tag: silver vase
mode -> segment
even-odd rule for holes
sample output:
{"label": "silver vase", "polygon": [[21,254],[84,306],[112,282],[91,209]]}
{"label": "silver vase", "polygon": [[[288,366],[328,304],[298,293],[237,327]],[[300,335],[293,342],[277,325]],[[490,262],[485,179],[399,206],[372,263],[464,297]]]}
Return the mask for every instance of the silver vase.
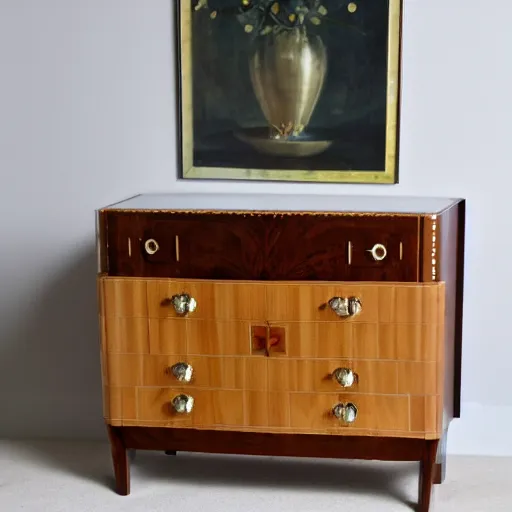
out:
{"label": "silver vase", "polygon": [[291,30],[285,30],[261,36],[257,38],[250,60],[250,75],[255,94],[265,117],[271,128],[271,133],[277,139],[286,138],[290,135],[299,135],[308,125],[320,96],[327,72],[327,54],[326,49],[320,37],[308,34],[304,26]]}

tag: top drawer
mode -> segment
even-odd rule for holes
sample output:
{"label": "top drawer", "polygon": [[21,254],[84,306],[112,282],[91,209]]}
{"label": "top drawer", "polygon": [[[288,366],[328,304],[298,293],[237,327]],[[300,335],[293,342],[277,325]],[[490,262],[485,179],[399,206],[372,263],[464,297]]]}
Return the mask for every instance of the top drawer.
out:
{"label": "top drawer", "polygon": [[107,211],[100,214],[100,249],[103,253],[103,271],[112,276],[143,277],[167,277],[197,279],[300,281],[377,281],[414,282],[419,280],[420,216],[410,215],[325,215],[303,214],[221,214]]}

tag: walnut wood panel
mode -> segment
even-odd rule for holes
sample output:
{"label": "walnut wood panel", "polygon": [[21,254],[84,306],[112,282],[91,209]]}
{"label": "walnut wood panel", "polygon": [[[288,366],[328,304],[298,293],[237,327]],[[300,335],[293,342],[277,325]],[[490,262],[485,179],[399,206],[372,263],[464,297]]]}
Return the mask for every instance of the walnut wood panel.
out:
{"label": "walnut wood panel", "polygon": [[335,440],[330,436],[302,433],[283,435],[279,433],[248,432],[152,427],[131,427],[116,428],[122,438],[126,448],[149,450],[170,450],[212,453],[304,457],[311,457],[400,461],[418,461],[424,449],[425,441],[421,438],[411,438],[395,439],[387,437],[379,437],[353,436],[346,438],[338,435]]}
{"label": "walnut wood panel", "polygon": [[[307,284],[285,283],[270,283],[266,286],[267,318],[274,322],[285,321],[324,321],[382,323],[416,323],[437,324],[439,315],[439,295],[444,292],[444,283],[418,284],[414,285],[406,284],[391,284],[369,283],[350,284],[345,283]],[[347,318],[340,318],[331,310],[327,303],[331,298],[336,296],[345,297],[356,297],[360,299],[362,304],[362,310],[360,314]]]}
{"label": "walnut wood panel", "polygon": [[421,512],[428,512],[435,465],[434,464],[438,440],[429,441],[403,438],[352,436],[348,438],[317,435],[313,434],[279,434],[221,431],[177,428],[169,429],[154,427],[116,427],[108,426],[109,436],[112,446],[112,453],[116,479],[116,489],[119,494],[126,495],[130,493],[129,470],[126,450],[140,449],[145,450],[159,450],[174,454],[178,451],[276,456],[309,457],[404,461],[420,461],[420,477],[419,502]]}
{"label": "walnut wood panel", "polygon": [[[418,281],[419,217],[411,216],[377,216],[373,217],[341,216],[276,216],[268,222],[266,267],[267,278],[273,280],[321,280],[338,281],[342,280],[355,281]],[[383,261],[375,261],[369,252],[376,243],[386,246],[387,255]]]}
{"label": "walnut wood panel", "polygon": [[[195,279],[261,279],[264,273],[266,227],[263,219],[257,217],[209,215],[202,214],[188,215],[159,212],[153,213],[103,212],[101,214],[107,227],[108,251],[108,274],[114,276],[151,277],[179,277]],[[154,254],[148,254],[145,248],[145,241],[155,239],[160,249]]]}
{"label": "walnut wood panel", "polygon": [[[419,269],[419,216],[401,215],[380,216],[324,215],[232,215],[186,214],[163,212],[111,212],[101,212],[100,222],[107,234],[101,237],[100,243],[107,244],[108,260],[103,266],[111,276],[172,277],[196,279],[299,280],[342,280],[417,281]],[[385,244],[388,254],[384,260],[375,262],[368,251],[377,243]],[[160,248],[153,254],[148,254],[144,243],[154,239]]]}
{"label": "walnut wood panel", "polygon": [[445,343],[443,347],[445,364],[444,388],[445,406],[445,428],[453,417],[460,417],[461,376],[462,327],[463,321],[464,258],[465,248],[465,214],[466,206],[465,201],[461,200],[450,208],[439,215],[429,215],[422,218],[420,225],[421,238],[420,265],[420,276],[423,281],[445,281],[446,297],[446,304]]}

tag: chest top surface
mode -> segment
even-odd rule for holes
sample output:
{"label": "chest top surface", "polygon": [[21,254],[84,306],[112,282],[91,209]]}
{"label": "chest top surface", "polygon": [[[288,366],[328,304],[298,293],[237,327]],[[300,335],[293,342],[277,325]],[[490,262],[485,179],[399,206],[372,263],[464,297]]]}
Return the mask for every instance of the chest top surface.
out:
{"label": "chest top surface", "polygon": [[157,194],[141,194],[113,204],[101,209],[103,211],[187,211],[195,210],[202,211],[251,212],[306,212],[387,213],[420,215],[425,214],[438,214],[448,209],[462,200],[457,198],[392,196],[323,195],[243,194],[177,193]]}

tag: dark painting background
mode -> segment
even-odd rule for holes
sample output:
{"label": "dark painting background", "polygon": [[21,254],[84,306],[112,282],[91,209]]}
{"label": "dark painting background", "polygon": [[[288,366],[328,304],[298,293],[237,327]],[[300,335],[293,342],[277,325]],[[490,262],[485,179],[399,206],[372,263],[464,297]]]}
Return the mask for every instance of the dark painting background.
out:
{"label": "dark painting background", "polygon": [[320,34],[328,51],[328,70],[324,88],[308,128],[325,131],[334,142],[328,150],[314,157],[295,159],[262,155],[233,136],[233,131],[241,127],[267,126],[252,89],[248,67],[252,36],[247,34],[235,18],[219,16],[212,21],[206,8],[194,13],[193,8],[196,2],[192,1],[192,22],[194,166],[209,167],[236,167],[256,169],[348,170],[369,171],[384,170],[385,164],[388,25],[389,2],[385,0],[362,0],[357,2],[358,10],[351,15],[347,9],[348,1],[341,3],[341,8],[335,12],[329,9],[329,16],[354,28],[326,22],[316,27],[309,24],[308,29]]}

